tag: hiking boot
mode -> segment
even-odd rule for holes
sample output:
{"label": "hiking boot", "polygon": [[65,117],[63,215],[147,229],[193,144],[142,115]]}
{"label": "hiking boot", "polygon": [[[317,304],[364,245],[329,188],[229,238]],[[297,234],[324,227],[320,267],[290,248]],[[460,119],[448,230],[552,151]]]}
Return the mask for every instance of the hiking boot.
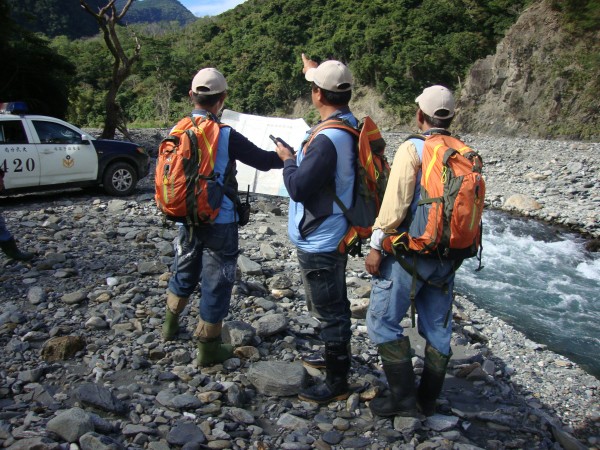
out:
{"label": "hiking boot", "polygon": [[326,343],[325,348],[325,361],[326,377],[325,382],[319,383],[301,391],[298,397],[301,400],[308,401],[320,404],[327,404],[333,401],[338,401],[347,399],[351,393],[347,381],[351,363],[349,343]]}
{"label": "hiking boot", "polygon": [[386,376],[390,391],[389,395],[381,395],[377,397],[370,402],[369,406],[373,414],[383,417],[397,415],[408,417],[415,417],[417,413],[416,402],[415,375],[412,367],[410,341],[407,336],[398,340],[378,345],[378,350],[382,360],[382,365]]}
{"label": "hiking boot", "polygon": [[205,367],[224,362],[224,361],[233,357],[233,346],[229,344],[223,344],[220,339],[215,339],[210,341],[199,341],[197,345],[198,352],[197,355],[197,362],[200,367]]}
{"label": "hiking boot", "polygon": [[424,416],[431,416],[435,414],[436,410],[436,401],[442,389],[445,377],[446,371],[451,355],[444,355],[428,344],[427,343],[425,351],[425,358],[424,367],[417,393],[417,408]]}
{"label": "hiking boot", "polygon": [[29,261],[34,257],[33,253],[22,251],[19,250],[13,237],[7,241],[0,242],[0,247],[5,254],[10,258],[15,260],[24,261]]}

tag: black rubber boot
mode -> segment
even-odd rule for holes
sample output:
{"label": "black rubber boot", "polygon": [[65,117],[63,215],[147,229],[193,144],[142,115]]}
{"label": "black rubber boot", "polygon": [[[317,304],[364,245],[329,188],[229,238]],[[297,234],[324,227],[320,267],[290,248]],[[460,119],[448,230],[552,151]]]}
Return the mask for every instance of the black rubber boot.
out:
{"label": "black rubber boot", "polygon": [[348,383],[348,376],[351,364],[350,349],[349,343],[326,343],[325,348],[325,354],[326,376],[325,382],[314,385],[300,392],[299,399],[320,404],[327,404],[333,401],[345,400],[350,394]]}
{"label": "black rubber boot", "polygon": [[416,402],[415,375],[412,367],[410,342],[408,337],[404,337],[398,340],[382,344],[377,347],[380,355],[390,390],[389,395],[377,397],[370,402],[369,406],[373,414],[380,416],[390,416],[397,415],[409,417],[415,417],[417,413]]}
{"label": "black rubber boot", "polygon": [[10,258],[15,260],[26,261],[31,260],[34,256],[32,253],[21,251],[18,248],[13,237],[7,241],[0,242],[0,247],[5,254]]}
{"label": "black rubber boot", "polygon": [[307,366],[318,369],[322,369],[326,368],[326,365],[324,355],[320,352],[316,352],[302,358],[302,361],[305,366]]}
{"label": "black rubber boot", "polygon": [[419,411],[426,416],[431,416],[435,414],[436,406],[436,401],[440,394],[443,386],[447,366],[449,362],[451,355],[444,355],[431,346],[427,343],[425,351],[425,357],[424,368],[417,393],[417,406]]}

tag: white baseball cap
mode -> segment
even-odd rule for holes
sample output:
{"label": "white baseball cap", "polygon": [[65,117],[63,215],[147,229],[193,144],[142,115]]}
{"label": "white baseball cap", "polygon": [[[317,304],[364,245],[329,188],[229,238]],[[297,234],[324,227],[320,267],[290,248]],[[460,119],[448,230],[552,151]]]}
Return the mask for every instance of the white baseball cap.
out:
{"label": "white baseball cap", "polygon": [[419,107],[427,116],[438,119],[447,119],[454,116],[455,108],[455,103],[452,92],[444,86],[439,85],[435,85],[425,88],[423,91],[415,100]]}
{"label": "white baseball cap", "polygon": [[204,68],[199,71],[192,80],[191,89],[194,93],[208,95],[216,94],[224,92],[227,90],[228,86],[224,76],[215,68]]}
{"label": "white baseball cap", "polygon": [[351,71],[342,63],[335,60],[329,60],[322,63],[317,67],[308,69],[305,74],[306,81],[314,82],[319,87],[325,90],[335,92],[345,92],[351,90],[353,81]]}

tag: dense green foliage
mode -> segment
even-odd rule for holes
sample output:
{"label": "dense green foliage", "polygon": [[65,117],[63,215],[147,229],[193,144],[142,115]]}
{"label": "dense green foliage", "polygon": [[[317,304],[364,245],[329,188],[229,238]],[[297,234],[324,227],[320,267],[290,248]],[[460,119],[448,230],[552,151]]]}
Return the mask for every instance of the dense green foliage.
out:
{"label": "dense green foliage", "polygon": [[[91,36],[98,33],[98,27],[96,21],[90,16],[84,14],[78,0],[65,0],[61,1],[51,0],[6,0],[10,8],[10,13],[13,20],[23,28],[32,32],[40,33],[50,38],[61,35],[65,35],[72,39],[84,36]],[[91,0],[90,5],[98,6],[99,0]]]}
{"label": "dense green foliage", "polygon": [[75,70],[66,58],[62,57],[51,48],[47,39],[40,37],[22,29],[9,18],[9,7],[6,0],[0,0],[0,59],[4,62],[0,75],[0,102],[21,100],[27,102],[32,110],[39,113],[60,117],[64,117],[67,111],[68,101],[68,89]]}
{"label": "dense green foliage", "polygon": [[[142,57],[119,94],[118,100],[133,125],[168,125],[190,108],[187,96],[190,80],[198,69],[209,66],[217,67],[225,74],[230,85],[228,107],[249,113],[270,114],[287,114],[295,100],[307,94],[308,86],[301,73],[300,53],[304,52],[316,60],[334,58],[346,62],[352,70],[358,85],[372,86],[381,94],[386,108],[401,116],[412,112],[415,95],[427,84],[440,83],[456,89],[474,61],[492,52],[506,30],[516,19],[527,0],[249,0],[236,8],[216,17],[203,17],[184,27],[176,20],[162,26],[135,24],[119,29],[122,45],[132,47],[134,34],[142,43]],[[69,119],[81,125],[100,126],[103,120],[103,97],[110,79],[110,56],[99,36],[80,40],[59,36],[52,41],[52,49],[65,57],[76,69],[76,76],[63,78],[69,91]],[[17,10],[36,11],[38,30],[51,35],[64,34],[66,17],[75,14],[81,24],[90,18],[83,10],[71,11],[73,5],[80,9],[78,0],[60,0],[63,15],[57,20],[50,13],[52,0],[6,0]],[[133,12],[147,10],[179,3],[173,0],[146,0],[134,4],[125,18],[128,25],[138,20]],[[43,29],[44,13],[48,22]],[[101,0],[89,1],[103,4]]]}
{"label": "dense green foliage", "polygon": [[397,110],[414,99],[414,94],[424,86],[435,82],[455,88],[472,62],[492,51],[506,29],[517,17],[524,2],[509,0],[344,0],[309,1],[303,0],[271,1],[251,0],[213,20],[198,21],[186,30],[183,36],[172,39],[180,44],[173,49],[178,52],[182,42],[197,42],[203,45],[191,55],[191,70],[211,64],[221,68],[231,81],[232,107],[249,112],[272,113],[287,106],[308,89],[300,73],[300,53],[304,51],[314,59],[339,59],[349,64],[359,84],[374,86],[383,94],[387,104]]}
{"label": "dense green foliage", "polygon": [[[308,86],[302,76],[300,55],[303,51],[315,60],[333,58],[347,62],[354,73],[357,84],[373,86],[381,93],[387,108],[401,114],[411,111],[415,94],[428,84],[437,83],[456,88],[474,61],[492,52],[505,31],[517,18],[526,0],[249,0],[236,8],[216,17],[204,17],[183,28],[172,22],[167,30],[138,25],[122,30],[123,42],[132,41],[127,34],[133,31],[142,42],[142,57],[119,97],[122,107],[135,125],[170,123],[188,109],[187,95],[190,80],[198,69],[209,66],[218,67],[226,76],[230,86],[228,107],[249,113],[286,114],[295,100],[308,92]],[[100,97],[109,76],[106,55],[99,40],[95,38],[82,41],[55,40],[54,47],[79,69],[72,93],[70,115],[75,122],[97,125],[102,116]]]}
{"label": "dense green foliage", "polygon": [[552,0],[551,3],[552,8],[562,13],[564,25],[568,30],[575,34],[585,33],[591,31],[598,31],[600,28],[600,0]]}

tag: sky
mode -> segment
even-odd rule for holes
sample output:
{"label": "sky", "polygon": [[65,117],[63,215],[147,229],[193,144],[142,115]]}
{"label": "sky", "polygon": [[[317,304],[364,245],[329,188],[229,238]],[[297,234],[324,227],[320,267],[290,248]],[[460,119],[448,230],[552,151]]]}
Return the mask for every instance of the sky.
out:
{"label": "sky", "polygon": [[246,0],[179,0],[184,6],[197,16],[201,17],[209,15],[210,16],[217,15],[225,11],[233,8],[239,4],[243,3]]}

